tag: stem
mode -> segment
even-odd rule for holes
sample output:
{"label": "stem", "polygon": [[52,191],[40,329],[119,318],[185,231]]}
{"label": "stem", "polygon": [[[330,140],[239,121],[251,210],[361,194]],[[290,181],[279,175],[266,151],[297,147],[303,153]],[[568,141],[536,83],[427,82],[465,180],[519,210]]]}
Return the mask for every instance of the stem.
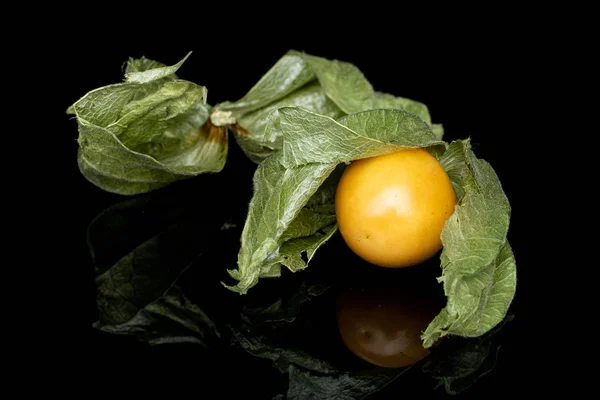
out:
{"label": "stem", "polygon": [[227,136],[227,126],[218,126],[214,125],[210,119],[202,126],[203,130],[208,133],[206,141],[211,142],[216,142],[221,143]]}
{"label": "stem", "polygon": [[214,126],[221,127],[227,127],[231,125],[236,124],[237,122],[233,115],[231,111],[213,110],[210,114],[210,121]]}
{"label": "stem", "polygon": [[231,111],[215,110],[211,111],[209,120],[205,124],[206,128],[204,129],[209,129],[210,133],[215,128],[217,128],[225,130],[229,128],[236,134],[240,136],[247,137],[250,135],[248,131],[240,125],[237,121],[233,116]]}

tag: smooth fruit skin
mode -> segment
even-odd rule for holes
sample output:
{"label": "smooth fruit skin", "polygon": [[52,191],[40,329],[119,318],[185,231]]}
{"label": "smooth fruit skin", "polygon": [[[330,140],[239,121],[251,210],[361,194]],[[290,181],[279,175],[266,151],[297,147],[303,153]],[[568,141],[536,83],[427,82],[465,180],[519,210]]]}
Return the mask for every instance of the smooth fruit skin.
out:
{"label": "smooth fruit skin", "polygon": [[369,263],[384,267],[398,268],[416,265],[434,256],[442,247],[440,236],[445,222],[453,214],[456,201],[455,193],[449,178],[442,166],[433,156],[423,149],[407,149],[390,154],[353,161],[345,170],[338,185],[336,193],[336,215],[339,229],[346,243],[356,254]]}
{"label": "smooth fruit skin", "polygon": [[420,336],[430,322],[440,310],[433,301],[429,301],[426,296],[409,295],[390,289],[369,289],[346,290],[338,297],[337,306],[337,319],[339,331],[343,342],[351,352],[369,363],[382,367],[395,368],[411,365],[425,358],[431,352],[423,347]]}

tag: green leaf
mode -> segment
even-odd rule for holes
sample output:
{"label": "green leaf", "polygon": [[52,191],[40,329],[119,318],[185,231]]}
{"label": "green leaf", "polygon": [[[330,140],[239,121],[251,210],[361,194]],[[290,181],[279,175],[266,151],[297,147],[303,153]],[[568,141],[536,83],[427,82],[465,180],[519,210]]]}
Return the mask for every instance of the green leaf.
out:
{"label": "green leaf", "polygon": [[178,179],[177,175],[168,170],[168,168],[151,157],[144,154],[133,152],[125,147],[110,131],[92,124],[88,124],[85,120],[79,120],[80,134],[79,140],[80,146],[77,159],[80,171],[90,182],[107,191],[122,194],[134,194],[146,192],[162,187]]}
{"label": "green leaf", "polygon": [[279,110],[280,119],[279,123],[284,134],[283,155],[282,165],[290,167],[312,163],[335,162],[333,163],[348,162],[356,159],[376,156],[401,150],[405,148],[425,147],[443,144],[435,135],[427,124],[413,114],[403,110],[393,109],[368,110],[343,117],[339,121],[298,108],[285,107]]}
{"label": "green leaf", "polygon": [[[284,242],[281,246],[277,260],[293,272],[299,271],[307,267],[319,247],[323,245],[327,241],[337,232],[337,225],[334,224],[321,229],[320,231],[314,233],[309,236],[296,238]],[[318,227],[318,225],[313,225],[313,231],[315,226]]]}
{"label": "green leaf", "polygon": [[344,113],[349,114],[368,109],[373,108],[374,104],[374,91],[372,86],[367,80],[357,67],[349,63],[336,60],[329,60],[319,57],[304,54],[303,58],[307,61],[311,69],[316,76],[328,97],[332,99]]}
{"label": "green leaf", "polygon": [[[241,239],[242,243],[238,257],[238,270],[229,270],[230,276],[240,281],[235,287],[227,287],[242,294],[246,293],[248,289],[256,284],[261,276],[278,276],[278,268],[282,260],[279,256],[279,250],[286,231],[291,226],[294,232],[288,232],[288,239],[298,236],[299,226],[291,224],[335,167],[335,164],[311,164],[288,169],[284,168],[280,163],[281,153],[276,153],[261,163],[254,174],[254,195],[250,203],[248,214]],[[327,223],[331,224],[331,218],[318,218],[319,225]],[[306,233],[312,231],[316,232],[324,226],[311,225]],[[320,235],[315,241],[322,244],[324,238]],[[304,214],[301,220],[309,220],[312,216]]]}
{"label": "green leaf", "polygon": [[155,60],[149,59],[143,56],[137,59],[130,57],[125,66],[125,75],[127,76],[128,74],[140,72],[158,68],[166,67],[168,66],[164,64]]}
{"label": "green leaf", "polygon": [[[232,111],[244,133],[242,138],[238,142],[248,156],[257,163],[262,161],[270,153],[282,147],[282,133],[278,126],[269,126],[272,120],[278,118],[277,110],[283,107],[300,107],[315,113],[336,119],[348,114],[375,108],[397,108],[404,109],[422,118],[427,124],[431,125],[431,119],[427,107],[419,102],[374,91],[371,85],[358,68],[348,63],[336,60],[330,60],[295,51],[290,51],[280,59],[244,97],[236,102],[227,102],[218,105],[214,108]],[[433,130],[440,139],[443,131],[439,125]]]}
{"label": "green leaf", "polygon": [[446,149],[438,159],[448,175],[453,186],[458,202],[460,202],[465,194],[465,190],[463,187],[465,183],[471,174],[466,163],[465,152],[465,144],[461,141],[455,141],[448,145]]}
{"label": "green leaf", "polygon": [[446,334],[467,337],[481,336],[502,321],[514,297],[516,286],[516,264],[511,248],[506,239],[510,216],[510,207],[499,180],[491,166],[486,162],[475,157],[468,141],[453,142],[448,149],[448,155],[442,157],[443,165],[450,171],[449,175],[456,185],[462,188],[455,211],[446,223],[442,232],[443,251],[441,255],[442,275],[439,279],[444,285],[444,289],[447,299],[447,305],[433,320],[422,335],[425,347],[429,347]]}
{"label": "green leaf", "polygon": [[345,114],[328,98],[323,90],[317,82],[313,82],[293,92],[287,96],[268,105],[258,110],[245,114],[237,120],[246,130],[253,133],[252,137],[257,140],[264,141],[264,144],[274,149],[281,148],[282,132],[275,130],[270,130],[267,137],[266,128],[273,118],[277,118],[277,110],[283,107],[296,106],[323,115],[329,116],[333,118],[339,118]]}
{"label": "green leaf", "polygon": [[185,59],[172,67],[162,67],[160,63],[145,59],[139,61],[130,60],[127,69],[128,82],[107,86],[91,91],[71,106],[66,112],[76,115],[79,131],[79,142],[78,162],[81,171],[88,180],[107,191],[123,194],[135,194],[157,189],[177,180],[207,172],[219,172],[224,166],[227,150],[227,135],[225,129],[217,129],[206,124],[208,117],[208,107],[206,103],[206,89],[193,83],[175,78],[174,73]]}
{"label": "green leaf", "polygon": [[79,139],[78,164],[83,175],[91,182],[103,189],[111,192],[128,195],[147,192],[167,185],[175,181],[206,172],[218,172],[224,165],[226,156],[224,145],[227,141],[227,136],[222,137],[218,134],[207,134],[201,130],[197,131],[194,145],[166,159],[162,162],[146,154],[132,151],[123,145],[114,134],[107,129],[91,124],[84,120],[79,120],[80,135]]}
{"label": "green leaf", "polygon": [[[234,126],[229,128],[234,132],[234,137],[238,146],[239,146],[247,157],[254,163],[259,164],[273,153],[274,149],[262,141],[250,137],[245,130],[242,131],[240,126]],[[244,132],[241,134],[238,132]]]}
{"label": "green leaf", "polygon": [[432,124],[432,130],[436,136],[440,139],[442,139],[444,135],[444,128],[442,124]]}
{"label": "green leaf", "polygon": [[138,83],[146,83],[170,76],[176,73],[177,71],[192,53],[190,51],[183,59],[173,66],[165,66],[161,63],[146,59],[145,57],[138,61],[130,59],[127,65],[125,76],[127,82]]}
{"label": "green leaf", "polygon": [[239,119],[246,113],[265,107],[273,102],[283,98],[308,83],[314,80],[315,76],[308,66],[302,55],[296,52],[290,51],[281,58],[257,83],[243,98],[235,102],[227,102],[220,104],[215,108],[232,111],[234,112],[234,116]]}
{"label": "green leaf", "polygon": [[481,268],[490,264],[495,259],[506,240],[510,216],[510,206],[507,198],[503,191],[499,180],[493,169],[487,162],[477,159],[470,148],[469,140],[460,142],[464,158],[462,164],[467,168],[459,167],[454,167],[463,171],[456,174],[452,174],[452,178],[459,177],[459,184],[465,193],[462,197],[453,214],[447,222],[442,233],[442,240],[444,248],[441,258],[445,276],[452,273],[465,274],[475,273]]}
{"label": "green leaf", "polygon": [[426,105],[422,103],[406,98],[400,97],[396,97],[390,94],[378,92],[374,93],[374,101],[373,108],[396,108],[405,110],[414,113],[430,125],[432,124],[429,111]]}

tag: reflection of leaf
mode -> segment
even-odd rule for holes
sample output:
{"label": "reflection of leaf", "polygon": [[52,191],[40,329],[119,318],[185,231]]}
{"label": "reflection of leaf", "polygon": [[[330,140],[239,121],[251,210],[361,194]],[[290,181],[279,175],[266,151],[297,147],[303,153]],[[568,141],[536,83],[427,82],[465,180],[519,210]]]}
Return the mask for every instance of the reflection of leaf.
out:
{"label": "reflection of leaf", "polygon": [[105,190],[121,194],[136,194],[154,190],[177,180],[207,172],[219,172],[224,166],[227,150],[227,137],[225,129],[210,129],[204,125],[208,118],[208,106],[206,102],[206,88],[178,78],[174,75],[185,59],[170,67],[144,58],[129,61],[126,73],[126,82],[102,87],[89,92],[68,109],[67,113],[75,115],[78,123],[79,137],[78,165],[85,178]]}
{"label": "reflection of leaf", "polygon": [[494,368],[497,359],[501,344],[498,338],[500,330],[514,318],[508,315],[505,320],[494,329],[483,336],[478,338],[454,338],[431,359],[423,365],[423,371],[437,379],[443,384],[447,393],[454,395],[462,392],[476,382],[479,378],[488,373]]}
{"label": "reflection of leaf", "polygon": [[334,375],[319,375],[292,364],[289,367],[289,379],[290,383],[287,395],[288,400],[330,399],[343,400],[357,400],[364,399],[371,394],[379,390],[407,370],[387,369],[380,368],[375,370],[371,370],[360,373],[342,373]]}
{"label": "reflection of leaf", "polygon": [[284,326],[288,325],[295,320],[303,306],[315,297],[322,295],[331,285],[320,282],[309,285],[303,281],[298,287],[292,288],[286,287],[286,291],[277,299],[266,304],[251,307],[245,306],[243,312],[244,318],[254,325],[269,324],[270,327],[279,325]]}
{"label": "reflection of leaf", "polygon": [[[88,243],[96,270],[97,302],[99,317],[94,326],[103,331],[119,334],[132,335],[151,344],[187,342],[211,346],[219,337],[214,318],[207,315],[214,312],[211,304],[192,303],[205,295],[205,288],[221,287],[213,267],[216,243],[227,247],[226,239],[232,239],[237,243],[239,233],[236,229],[222,230],[223,223],[229,219],[230,213],[226,207],[209,208],[214,201],[225,206],[223,200],[229,198],[230,191],[226,190],[208,198],[204,194],[204,189],[212,189],[210,182],[216,182],[216,176],[200,189],[190,183],[171,187],[167,189],[131,199],[109,207],[91,222],[88,228]],[[192,282],[198,293],[183,292]],[[195,279],[198,269],[203,270],[199,280]],[[223,300],[218,294],[212,294],[211,298]],[[228,259],[221,255],[220,260]]]}
{"label": "reflection of leaf", "polygon": [[449,175],[455,186],[463,189],[458,192],[460,200],[453,214],[446,223],[442,232],[443,250],[441,254],[442,276],[438,279],[444,283],[444,289],[447,299],[447,305],[430,324],[423,334],[424,346],[429,347],[441,337],[449,334],[467,337],[479,336],[490,330],[504,318],[515,293],[516,285],[516,268],[514,256],[510,246],[506,239],[510,216],[510,207],[497,176],[489,164],[476,158],[471,149],[468,141],[453,142],[448,148],[449,156],[443,155],[441,159],[442,165],[449,169]]}
{"label": "reflection of leaf", "polygon": [[324,374],[337,373],[338,371],[331,363],[317,358],[298,348],[290,348],[275,344],[266,337],[255,331],[247,325],[241,325],[240,327],[234,328],[230,326],[233,334],[232,339],[233,343],[240,346],[251,355],[272,360],[275,366],[282,371],[286,371],[291,364],[297,365],[309,370]]}
{"label": "reflection of leaf", "polygon": [[99,319],[94,326],[106,332],[133,335],[152,344],[190,342],[207,346],[218,338],[219,334],[214,324],[202,310],[187,299],[177,284],[189,263],[191,256],[188,250],[187,257],[181,255],[181,247],[191,243],[173,244],[178,239],[173,227],[165,233],[155,236],[143,243],[97,277],[97,302],[99,310]]}
{"label": "reflection of leaf", "polygon": [[[129,318],[121,323],[107,323],[97,322],[94,326],[103,331],[118,334],[135,335],[139,339],[147,342],[152,345],[171,343],[189,343],[198,344],[204,347],[209,347],[217,340],[220,335],[215,325],[205,313],[197,306],[189,301],[178,286],[173,285],[158,297],[141,308],[136,307],[137,311]],[[100,283],[99,290],[99,304],[101,308],[108,304],[115,303],[116,297],[122,296],[119,292],[120,287],[110,286]],[[121,312],[117,309],[108,310],[103,308],[101,313],[106,319],[108,315]]]}

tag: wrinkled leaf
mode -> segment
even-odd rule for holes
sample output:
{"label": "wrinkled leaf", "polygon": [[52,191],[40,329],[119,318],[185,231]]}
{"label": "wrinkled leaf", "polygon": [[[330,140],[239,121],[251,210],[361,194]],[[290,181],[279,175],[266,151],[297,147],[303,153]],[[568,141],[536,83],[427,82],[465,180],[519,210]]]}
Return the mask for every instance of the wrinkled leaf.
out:
{"label": "wrinkled leaf", "polygon": [[[234,137],[237,143],[247,157],[254,163],[259,164],[263,161],[270,156],[274,149],[266,145],[259,141],[248,136],[246,131],[238,125],[230,127],[235,133]],[[238,132],[244,132],[241,134]]]}
{"label": "wrinkled leaf", "polygon": [[332,99],[344,113],[349,114],[364,110],[373,108],[374,100],[374,93],[372,85],[368,82],[364,76],[357,67],[349,63],[336,60],[328,60],[324,58],[304,54],[304,58],[308,63],[328,97]]}
{"label": "wrinkled leaf", "polygon": [[80,170],[85,177],[91,182],[107,191],[122,194],[134,194],[146,192],[159,188],[180,178],[162,164],[151,157],[140,153],[135,153],[128,149],[108,130],[80,120],[80,136],[79,140],[80,146],[77,159]]}
{"label": "wrinkled leaf", "polygon": [[[141,56],[143,57],[138,58],[134,58],[130,57],[127,62],[125,66],[125,77],[129,76],[130,74],[134,74],[154,69],[162,68],[168,66],[160,62]],[[171,74],[175,74],[180,65],[179,65],[176,70],[171,72]],[[174,76],[167,75],[168,78],[173,78]],[[190,53],[187,54],[185,60],[188,57]]]}
{"label": "wrinkled leaf", "polygon": [[443,167],[451,181],[458,202],[460,203],[465,193],[463,186],[469,177],[470,173],[468,166],[466,165],[465,158],[464,146],[461,141],[456,141],[448,145],[445,151],[438,159],[440,163]]}
{"label": "wrinkled leaf", "polygon": [[183,59],[173,66],[167,66],[155,61],[143,57],[139,60],[131,59],[128,61],[125,76],[127,82],[138,83],[145,83],[172,76],[183,64],[191,54],[190,51]]}
{"label": "wrinkled leaf", "polygon": [[315,79],[313,72],[308,68],[306,63],[301,54],[296,52],[290,51],[281,58],[257,83],[243,98],[235,102],[227,102],[219,104],[217,108],[224,110],[230,110],[234,112],[234,116],[239,119],[243,115],[247,113],[264,107],[277,100],[281,99]]}
{"label": "wrinkled leaf", "polygon": [[369,110],[346,116],[337,121],[327,117],[312,113],[300,108],[284,108],[279,110],[279,123],[284,134],[283,155],[282,165],[290,167],[311,163],[346,163],[356,159],[376,156],[401,150],[410,147],[426,147],[442,144],[431,130],[429,126],[414,115],[403,110],[385,109]]}
{"label": "wrinkled leaf", "polygon": [[[443,165],[451,170],[449,175],[462,190],[459,194],[460,200],[453,214],[446,223],[442,232],[443,251],[441,255],[442,275],[439,279],[444,285],[444,289],[447,299],[447,305],[429,325],[423,335],[424,345],[428,348],[441,337],[449,334],[467,337],[479,336],[496,326],[505,316],[516,291],[516,267],[513,253],[506,239],[510,216],[510,207],[497,176],[492,168],[487,162],[477,159],[471,150],[468,141],[453,142],[449,147],[450,154],[446,157],[442,157]],[[462,157],[463,162],[457,161]]]}
{"label": "wrinkled leaf", "polygon": [[[406,110],[418,116],[431,126],[432,123],[430,114],[426,105],[422,103],[409,99],[401,97],[396,97],[390,94],[378,92],[374,92],[374,101],[373,108],[394,108]],[[442,138],[440,134],[438,138]]]}
{"label": "wrinkled leaf", "polygon": [[[255,162],[260,162],[273,151],[281,148],[283,134],[279,126],[269,126],[273,119],[279,118],[277,110],[283,107],[300,107],[315,113],[336,119],[348,114],[375,108],[401,108],[413,113],[431,125],[431,119],[428,109],[424,104],[408,99],[374,91],[371,85],[358,68],[351,64],[336,60],[330,60],[295,51],[288,51],[262,78],[244,97],[236,102],[228,102],[220,104],[215,108],[232,111],[242,129],[233,129],[238,135],[243,129],[243,137],[238,142],[248,156]],[[440,125],[436,125],[434,131],[438,138],[442,138],[443,130]]]}
{"label": "wrinkled leaf", "polygon": [[335,119],[345,114],[328,98],[318,82],[313,82],[295,91],[282,99],[273,102],[263,108],[246,114],[239,118],[238,121],[246,130],[253,133],[252,138],[256,140],[263,141],[265,146],[269,146],[273,149],[281,148],[282,140],[282,131],[272,130],[267,133],[266,128],[273,118],[277,118],[277,110],[283,107],[300,107],[319,114],[329,116]]}
{"label": "wrinkled leaf", "polygon": [[107,86],[91,91],[71,106],[66,112],[74,115],[78,123],[79,135],[78,165],[83,175],[91,182],[108,191],[123,194],[137,194],[157,189],[177,180],[207,172],[219,172],[224,166],[227,150],[227,135],[225,129],[216,129],[205,124],[208,119],[208,106],[206,102],[206,88],[177,78],[175,73],[185,59],[173,66],[168,67],[148,59],[129,60],[126,72],[126,82]]}
{"label": "wrinkled leaf", "polygon": [[[238,257],[238,270],[229,270],[230,275],[240,281],[236,286],[227,288],[241,293],[246,293],[248,289],[256,284],[261,276],[278,276],[279,261],[278,257],[283,235],[291,224],[328,176],[335,169],[335,164],[310,164],[288,169],[284,168],[280,163],[281,153],[276,153],[263,162],[257,169],[254,176],[254,189],[255,193],[250,203],[247,218],[242,235],[242,244]],[[308,227],[316,233],[320,229],[316,224]],[[320,223],[329,221],[319,218]]]}

